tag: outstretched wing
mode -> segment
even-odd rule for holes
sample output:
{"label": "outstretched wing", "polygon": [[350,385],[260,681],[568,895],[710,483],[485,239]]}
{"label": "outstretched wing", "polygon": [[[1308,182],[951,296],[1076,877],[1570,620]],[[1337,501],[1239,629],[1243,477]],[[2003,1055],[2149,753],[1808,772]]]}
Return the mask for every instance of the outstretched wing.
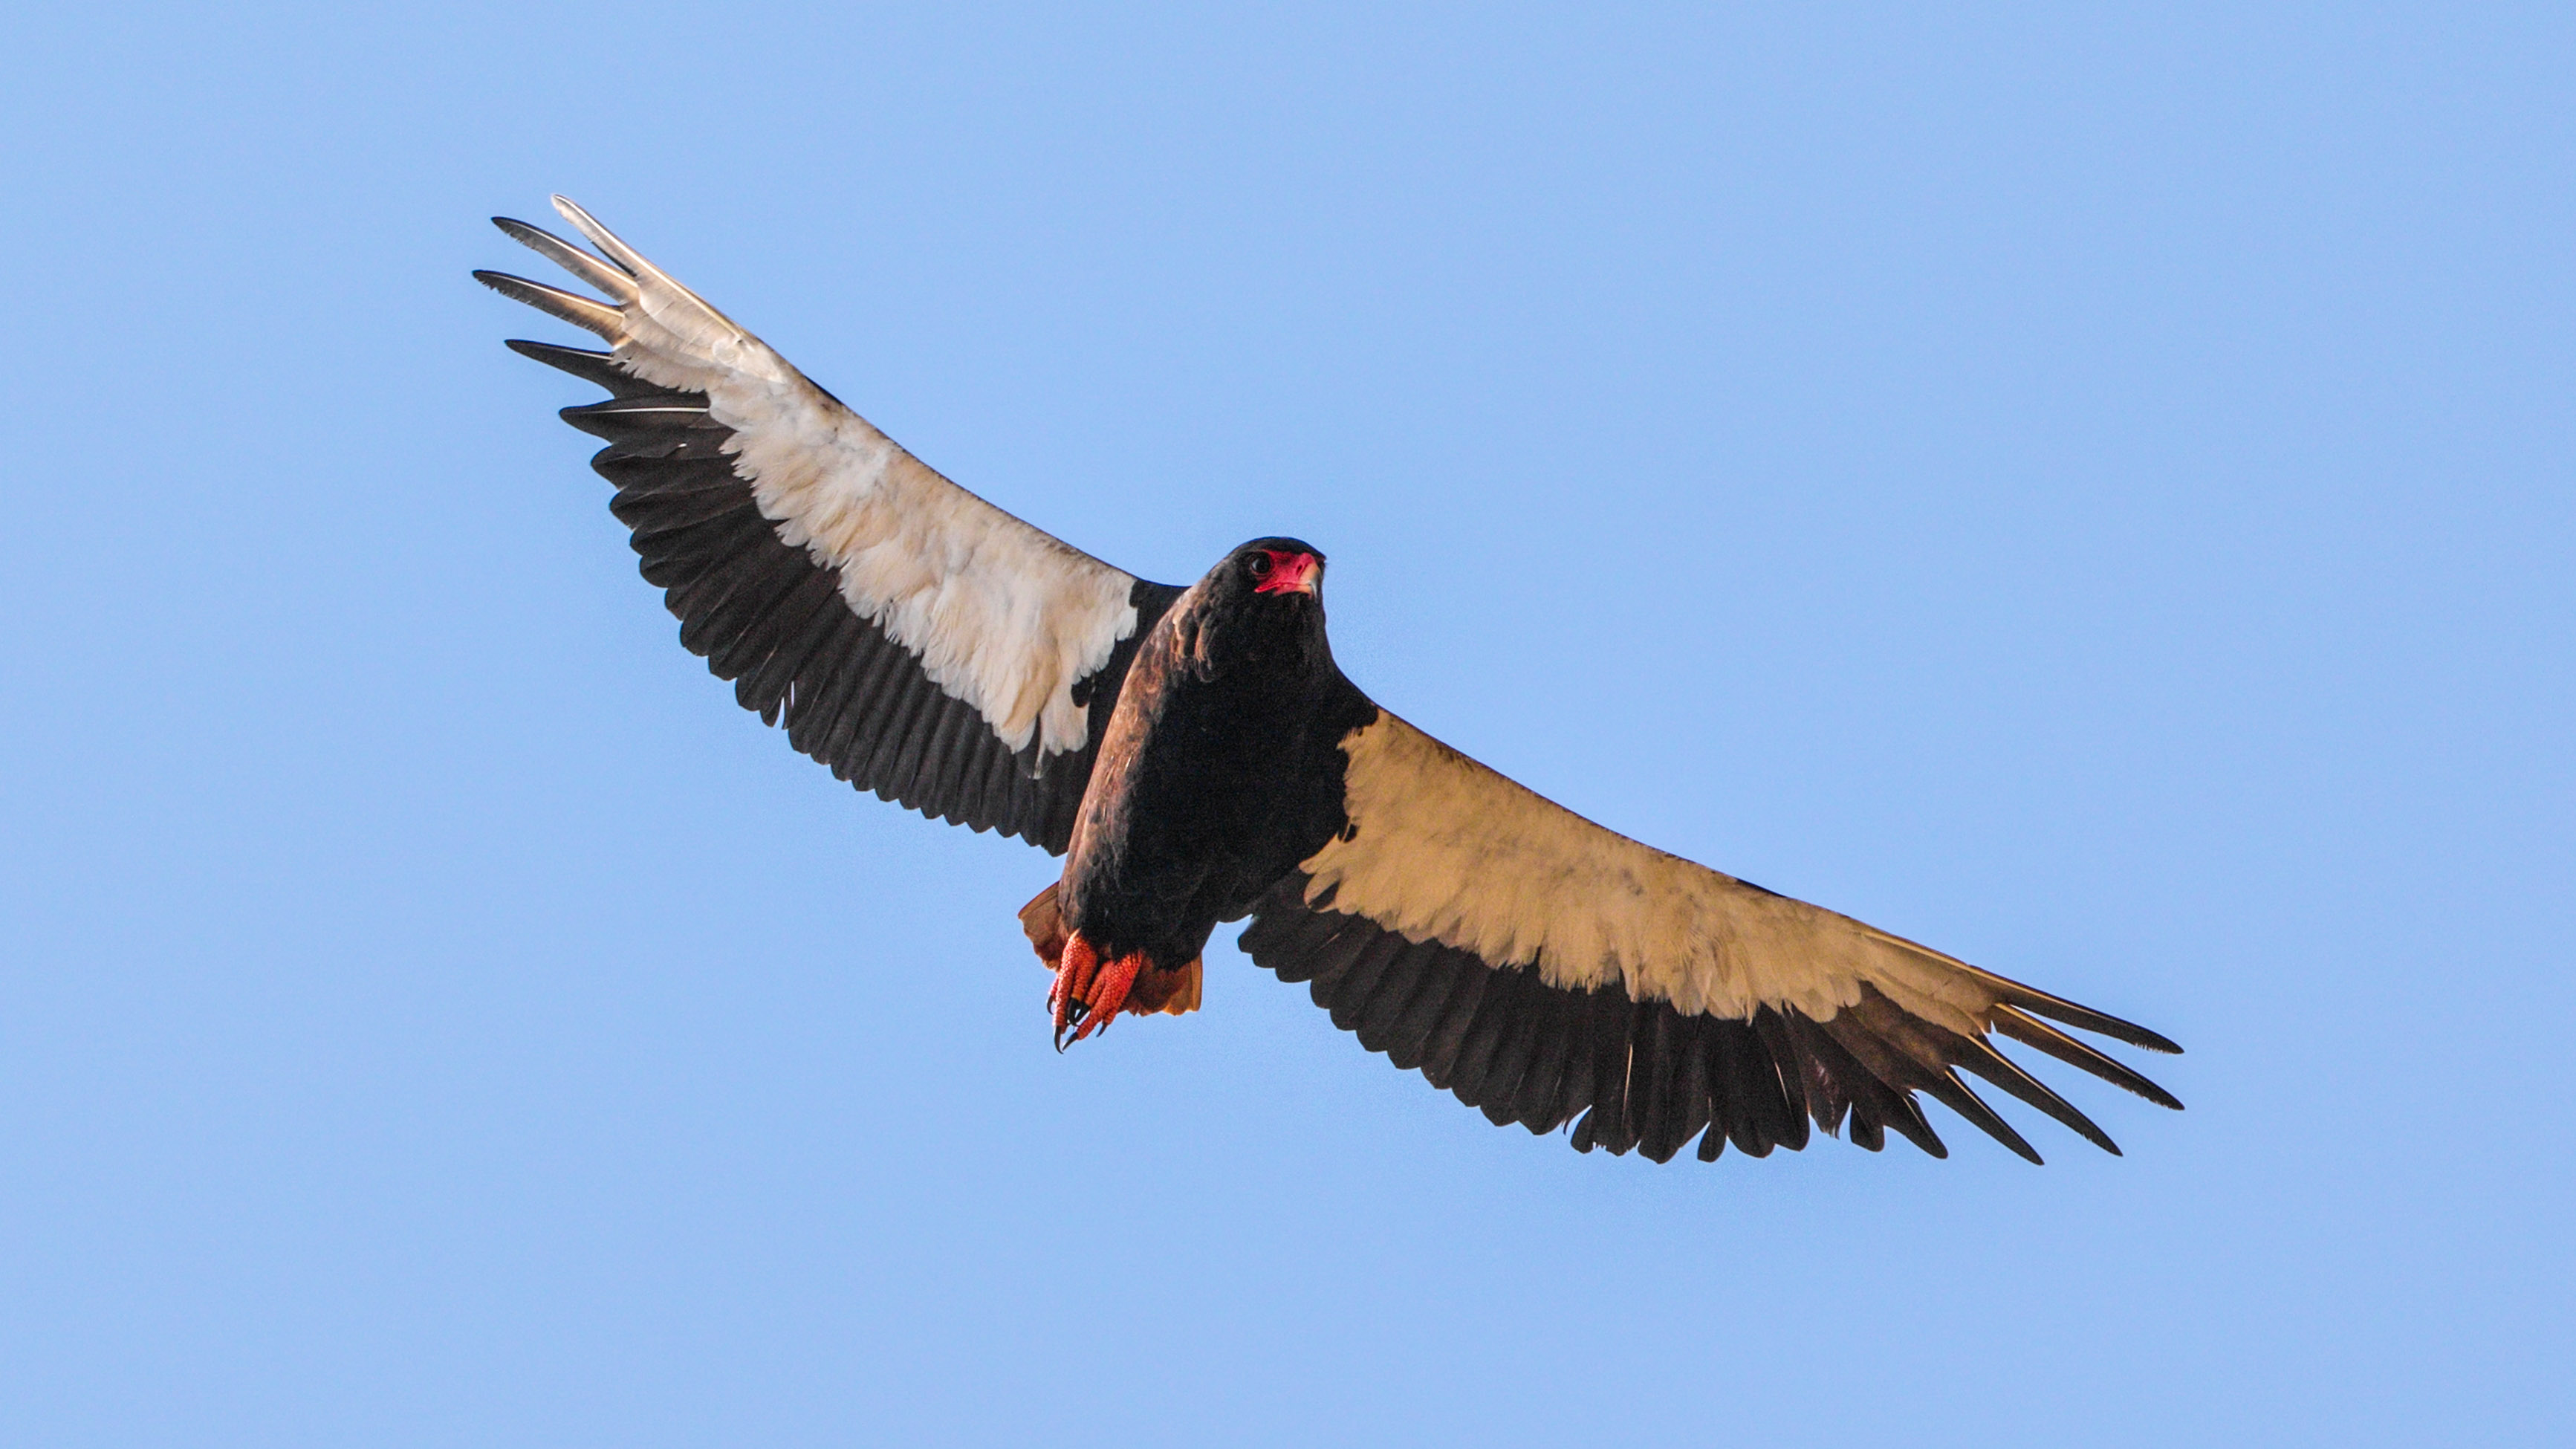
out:
{"label": "outstretched wing", "polygon": [[1697,1136],[1702,1160],[1714,1160],[1729,1142],[1753,1156],[1807,1144],[1810,1122],[1877,1151],[1891,1128],[1936,1157],[1947,1153],[1912,1094],[1924,1092],[2035,1163],[2039,1154],[1957,1076],[1963,1068],[2116,1153],[2102,1129],[1994,1048],[1998,1033],[2171,1108],[2181,1104],[2141,1076],[2049,1024],[2057,1022],[2159,1052],[2180,1049],[2156,1033],[2022,985],[1864,924],[1639,844],[1583,819],[1385,713],[1344,739],[1346,828],[1268,894],[1241,938],[1245,951],[1288,981],[1305,981],[1338,1025],[1488,1115],[1543,1134],[1579,1117],[1572,1145],[1667,1160]]}
{"label": "outstretched wing", "polygon": [[1019,836],[1056,854],[1064,852],[1100,737],[1137,644],[1180,589],[1136,579],[1024,523],[931,470],[571,203],[557,196],[553,204],[603,256],[509,218],[495,225],[607,296],[605,302],[501,273],[475,272],[491,288],[606,339],[607,353],[513,340],[512,349],[604,387],[612,396],[561,416],[607,443],[592,465],[618,489],[610,507],[631,529],[645,579],[663,589],[683,644],[736,686],[737,699],[842,778],[936,818]]}

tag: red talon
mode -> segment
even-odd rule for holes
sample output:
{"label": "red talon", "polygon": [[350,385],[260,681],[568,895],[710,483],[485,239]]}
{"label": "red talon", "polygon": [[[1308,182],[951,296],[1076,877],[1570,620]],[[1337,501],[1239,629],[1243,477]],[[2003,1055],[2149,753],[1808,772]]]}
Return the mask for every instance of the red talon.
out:
{"label": "red talon", "polygon": [[1126,1005],[1129,993],[1146,961],[1143,953],[1134,953],[1102,964],[1094,948],[1076,931],[1064,942],[1049,999],[1058,1050],[1105,1029],[1109,1021]]}
{"label": "red talon", "polygon": [[1182,1015],[1200,1008],[1203,964],[1196,958],[1176,970],[1157,968],[1141,953],[1102,966],[1096,948],[1065,928],[1058,906],[1058,886],[1050,885],[1020,910],[1019,917],[1034,951],[1055,977],[1048,998],[1059,1050],[1070,1041],[1105,1030],[1110,1018],[1120,1013]]}

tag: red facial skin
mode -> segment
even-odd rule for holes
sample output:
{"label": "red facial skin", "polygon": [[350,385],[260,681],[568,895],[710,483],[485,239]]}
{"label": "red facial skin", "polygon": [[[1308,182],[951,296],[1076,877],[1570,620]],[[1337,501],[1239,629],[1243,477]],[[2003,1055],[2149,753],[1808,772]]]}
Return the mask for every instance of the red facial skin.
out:
{"label": "red facial skin", "polygon": [[1271,561],[1272,569],[1256,583],[1255,592],[1261,594],[1295,592],[1315,594],[1319,583],[1320,563],[1314,554],[1303,552],[1290,552],[1265,549],[1264,553]]}

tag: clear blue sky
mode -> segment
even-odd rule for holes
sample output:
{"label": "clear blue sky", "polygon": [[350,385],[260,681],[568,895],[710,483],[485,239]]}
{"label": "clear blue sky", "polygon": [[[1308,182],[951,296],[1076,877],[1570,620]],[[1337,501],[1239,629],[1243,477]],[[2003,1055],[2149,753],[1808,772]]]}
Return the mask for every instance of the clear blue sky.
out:
{"label": "clear blue sky", "polygon": [[[2576,1440],[2569,1079],[2576,503],[2576,30],[2563,7],[1632,9],[1285,7],[1276,12],[519,4],[22,12],[0,63],[0,382],[13,418],[0,563],[10,662],[0,692],[0,1441],[40,1446],[1389,1443],[2522,1444]],[[1145,575],[1186,580],[1243,537],[1294,532],[1328,549],[1339,656],[1392,708],[1609,825],[2153,1025],[2192,1050],[2153,1065],[2188,1113],[2072,1087],[2130,1154],[2111,1160],[2043,1122],[2037,1170],[1942,1114],[1951,1161],[1849,1148],[1658,1168],[1491,1128],[1221,946],[1199,1016],[1133,1023],[1059,1058],[1012,911],[1051,875],[1043,856],[858,798],[759,726],[682,650],[555,409],[586,390],[502,351],[504,335],[575,336],[472,285],[468,268],[538,266],[485,224],[570,193],[938,467],[1041,525]]]}

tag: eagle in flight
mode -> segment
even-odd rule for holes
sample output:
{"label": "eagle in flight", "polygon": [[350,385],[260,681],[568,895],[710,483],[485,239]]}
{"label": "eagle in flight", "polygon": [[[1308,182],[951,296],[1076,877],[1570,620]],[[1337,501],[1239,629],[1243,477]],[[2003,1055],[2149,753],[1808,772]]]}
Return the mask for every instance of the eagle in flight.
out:
{"label": "eagle in flight", "polygon": [[1047,997],[1059,1050],[1126,1014],[1185,1013],[1199,1005],[1202,952],[1215,926],[1248,918],[1240,949],[1285,981],[1304,983],[1338,1026],[1493,1120],[1652,1160],[1804,1148],[1812,1125],[1877,1151],[1891,1129],[1935,1157],[1947,1155],[1915,1096],[1926,1094],[2034,1163],[2039,1154],[1958,1075],[1968,1072],[2116,1154],[2108,1134],[1995,1047],[1999,1035],[2170,1108],[2173,1096],[2062,1027],[2165,1053],[2180,1049],[2157,1033],[1615,834],[1465,757],[1374,702],[1337,668],[1327,637],[1322,550],[1284,536],[1244,543],[1188,588],[1139,579],[1031,527],[936,473],[571,203],[553,203],[597,254],[514,219],[495,223],[606,299],[488,271],[474,274],[498,292],[599,336],[607,351],[511,340],[515,351],[607,389],[608,398],[560,414],[607,444],[592,460],[688,647],[766,723],[844,780],[938,819],[1019,837],[1066,862],[1019,918],[1053,980]]}

